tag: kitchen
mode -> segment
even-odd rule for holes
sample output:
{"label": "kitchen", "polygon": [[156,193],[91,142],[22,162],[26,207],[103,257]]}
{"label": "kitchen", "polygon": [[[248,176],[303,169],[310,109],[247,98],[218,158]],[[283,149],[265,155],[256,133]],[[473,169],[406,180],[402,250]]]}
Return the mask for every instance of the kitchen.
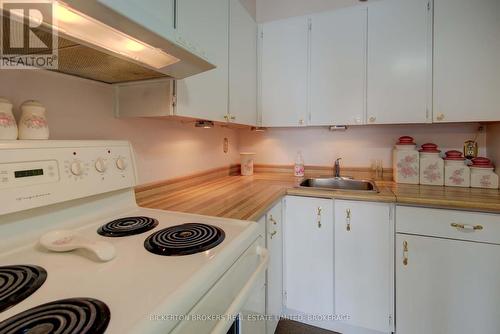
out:
{"label": "kitchen", "polygon": [[[500,3],[496,0],[210,0],[137,1],[133,0],[67,0],[51,7],[61,24],[76,22],[59,30],[58,69],[0,68],[0,107],[15,117],[15,139],[12,122],[0,134],[0,187],[0,333],[54,333],[54,326],[39,321],[30,327],[21,321],[38,307],[60,300],[87,298],[105,315],[92,330],[75,327],[67,333],[440,333],[500,333],[499,253],[500,194],[494,165],[500,165]],[[213,234],[213,243],[182,254],[162,254],[154,245],[162,233],[189,224],[194,229],[177,231],[182,238],[200,232]],[[153,61],[161,48],[171,64],[161,69],[138,59],[102,44],[108,36],[132,39],[128,52],[150,50]],[[39,288],[32,281],[21,297],[9,296],[8,275],[13,266],[38,270]],[[105,236],[105,226],[116,221],[125,226],[142,226],[136,235]],[[34,110],[42,111],[48,126],[33,130],[21,120]],[[406,181],[397,161],[409,152],[416,158],[408,165],[419,172]],[[438,165],[442,176],[427,180],[423,166],[430,161]],[[104,30],[103,36],[84,33],[77,24],[84,21]],[[459,186],[449,183],[457,168],[466,172]],[[67,239],[77,239],[76,249],[54,249]],[[99,50],[99,57],[89,58],[89,50]],[[480,182],[486,174],[491,183]]]}

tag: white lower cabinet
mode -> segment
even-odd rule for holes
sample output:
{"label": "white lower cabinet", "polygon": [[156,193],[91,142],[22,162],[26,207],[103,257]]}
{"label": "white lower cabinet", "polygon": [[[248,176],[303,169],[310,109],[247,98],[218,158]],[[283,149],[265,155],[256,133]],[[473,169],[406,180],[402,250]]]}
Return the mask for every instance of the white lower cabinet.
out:
{"label": "white lower cabinet", "polygon": [[494,215],[445,210],[397,207],[396,264],[396,333],[401,334],[467,334],[471,333],[496,334],[500,332],[500,246],[498,242],[500,215]]}
{"label": "white lower cabinet", "polygon": [[266,324],[268,334],[273,334],[277,326],[282,313],[283,297],[283,246],[282,223],[282,206],[280,201],[266,214],[266,226],[267,232],[266,245],[270,254],[269,267],[268,265],[267,275],[266,314],[271,317]]}
{"label": "white lower cabinet", "polygon": [[334,291],[333,287],[334,275],[334,260],[333,256],[334,238],[333,209],[333,200],[303,197],[287,196],[285,200],[284,249],[284,275],[285,305],[288,310],[310,315],[332,315],[334,311]]}
{"label": "white lower cabinet", "polygon": [[360,327],[385,333],[391,332],[393,328],[393,293],[394,285],[393,252],[394,232],[392,214],[393,204],[369,202],[335,200],[335,314],[346,314],[348,318],[345,323],[353,326]]}

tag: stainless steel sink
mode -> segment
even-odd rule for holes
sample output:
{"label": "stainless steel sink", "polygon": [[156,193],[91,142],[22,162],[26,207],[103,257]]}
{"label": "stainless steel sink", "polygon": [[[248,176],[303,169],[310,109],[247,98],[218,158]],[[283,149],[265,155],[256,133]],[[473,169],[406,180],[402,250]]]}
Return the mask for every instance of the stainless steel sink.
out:
{"label": "stainless steel sink", "polygon": [[335,177],[333,178],[311,178],[303,180],[300,184],[300,187],[336,190],[360,191],[367,192],[379,192],[378,188],[374,182],[366,180],[358,180],[346,178],[339,178]]}

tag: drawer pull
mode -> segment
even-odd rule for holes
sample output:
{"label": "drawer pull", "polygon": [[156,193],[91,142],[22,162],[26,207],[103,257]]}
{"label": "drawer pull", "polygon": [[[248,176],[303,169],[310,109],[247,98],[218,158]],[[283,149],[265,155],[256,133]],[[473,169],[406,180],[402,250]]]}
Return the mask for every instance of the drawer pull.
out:
{"label": "drawer pull", "polygon": [[403,243],[403,265],[406,266],[408,265],[408,243],[409,242],[405,241]]}
{"label": "drawer pull", "polygon": [[270,233],[270,239],[274,239],[273,238],[277,233],[277,231],[274,231]]}
{"label": "drawer pull", "polygon": [[464,230],[473,231],[483,230],[483,226],[481,225],[473,225],[465,224],[451,223],[451,226],[460,230]]}

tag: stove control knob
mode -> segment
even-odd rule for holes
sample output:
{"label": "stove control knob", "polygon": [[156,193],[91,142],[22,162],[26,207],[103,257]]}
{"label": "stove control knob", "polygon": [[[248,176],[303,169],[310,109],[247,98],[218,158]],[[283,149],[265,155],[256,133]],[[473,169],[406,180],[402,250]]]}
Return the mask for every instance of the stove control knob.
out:
{"label": "stove control knob", "polygon": [[95,168],[98,172],[103,173],[105,172],[107,168],[105,160],[101,158],[98,158],[95,163]]}
{"label": "stove control knob", "polygon": [[82,175],[83,171],[80,161],[76,160],[72,162],[70,166],[70,170],[73,175],[78,176]]}
{"label": "stove control knob", "polygon": [[122,171],[126,169],[127,167],[126,163],[124,158],[120,157],[118,159],[117,157],[116,163],[116,167],[120,170]]}

